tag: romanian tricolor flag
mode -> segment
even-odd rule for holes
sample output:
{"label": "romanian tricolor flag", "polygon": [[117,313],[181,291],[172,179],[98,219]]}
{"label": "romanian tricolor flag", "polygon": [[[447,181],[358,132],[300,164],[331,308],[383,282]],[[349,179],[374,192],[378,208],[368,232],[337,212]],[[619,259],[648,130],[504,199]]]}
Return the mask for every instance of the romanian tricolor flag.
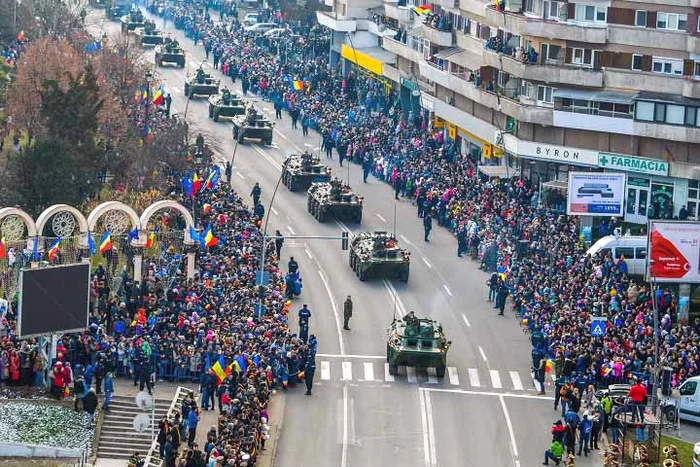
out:
{"label": "romanian tricolor flag", "polygon": [[211,204],[207,203],[204,203],[203,207],[203,211],[205,214],[209,214],[211,212],[212,208]]}
{"label": "romanian tricolor flag", "polygon": [[300,80],[294,80],[292,83],[293,87],[295,91],[303,91],[304,89],[304,82]]}
{"label": "romanian tricolor flag", "polygon": [[5,237],[1,237],[3,238],[0,238],[0,259],[4,259],[6,256],[6,241]]}
{"label": "romanian tricolor flag", "polygon": [[25,37],[25,33],[23,30],[19,32],[17,36],[17,40],[21,42],[22,41],[23,41]]}
{"label": "romanian tricolor flag", "polygon": [[201,180],[198,175],[197,173],[194,173],[192,180],[192,196],[200,190],[201,186]]}
{"label": "romanian tricolor flag", "polygon": [[107,230],[103,235],[100,241],[100,253],[104,254],[112,249],[111,234],[109,230]]}
{"label": "romanian tricolor flag", "polygon": [[220,174],[220,170],[219,166],[215,166],[210,170],[202,190],[207,189],[213,189],[218,181]]}
{"label": "romanian tricolor flag", "polygon": [[153,246],[155,238],[155,233],[153,232],[151,232],[148,237],[147,240],[145,247],[146,248],[150,248]]}
{"label": "romanian tricolor flag", "polygon": [[553,368],[553,366],[552,361],[548,359],[545,363],[545,372],[547,373],[551,373]]}
{"label": "romanian tricolor flag", "polygon": [[431,9],[430,5],[424,4],[424,5],[413,7],[413,11],[420,16],[426,15],[426,14],[430,13]]}
{"label": "romanian tricolor flag", "polygon": [[304,371],[300,371],[297,376],[300,381],[303,380],[305,376],[305,372]]}
{"label": "romanian tricolor flag", "polygon": [[154,95],[153,102],[156,106],[161,106],[164,102],[164,94],[163,85],[159,86]]}
{"label": "romanian tricolor flag", "polygon": [[216,246],[218,243],[218,238],[215,237],[212,230],[211,225],[208,225],[203,236],[204,245],[210,248]]}
{"label": "romanian tricolor flag", "polygon": [[607,376],[612,370],[612,368],[611,367],[606,365],[602,367],[601,372],[602,376]]}
{"label": "romanian tricolor flag", "polygon": [[53,262],[55,258],[59,251],[59,245],[62,237],[58,237],[51,245],[49,248],[48,253],[48,257],[50,262]]}
{"label": "romanian tricolor flag", "polygon": [[218,360],[214,364],[211,368],[212,372],[216,375],[217,379],[217,385],[220,385],[231,372],[231,368],[225,365],[225,361],[223,355],[220,355]]}

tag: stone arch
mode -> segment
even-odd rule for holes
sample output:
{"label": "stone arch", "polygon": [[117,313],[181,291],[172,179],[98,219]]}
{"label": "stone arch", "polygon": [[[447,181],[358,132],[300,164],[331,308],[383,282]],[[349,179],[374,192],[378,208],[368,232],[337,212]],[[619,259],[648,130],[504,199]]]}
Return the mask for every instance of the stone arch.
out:
{"label": "stone arch", "polygon": [[131,229],[136,228],[140,231],[141,227],[139,217],[133,208],[119,201],[108,201],[101,204],[94,208],[87,218],[88,230],[93,231],[99,219],[106,213],[113,210],[121,211],[127,215],[131,221]]}
{"label": "stone arch", "polygon": [[84,214],[74,207],[66,204],[57,204],[49,207],[42,212],[37,219],[36,226],[39,235],[43,234],[46,223],[56,214],[67,211],[75,217],[78,223],[79,233],[86,236],[88,229],[88,224]]}
{"label": "stone arch", "polygon": [[31,216],[27,213],[21,209],[13,207],[0,208],[0,222],[6,217],[13,216],[17,216],[21,218],[27,228],[28,236],[34,238],[37,234],[37,228],[35,222]]}
{"label": "stone arch", "polygon": [[[183,216],[186,226],[184,233],[184,243],[188,245],[193,243],[190,234],[190,227],[194,227],[194,220],[190,212],[181,204],[171,200],[162,200],[154,203],[146,208],[139,219],[142,227],[146,228],[152,216],[158,211],[164,209],[175,209]],[[145,245],[147,239],[145,234],[143,237],[139,234],[139,244],[143,243]]]}

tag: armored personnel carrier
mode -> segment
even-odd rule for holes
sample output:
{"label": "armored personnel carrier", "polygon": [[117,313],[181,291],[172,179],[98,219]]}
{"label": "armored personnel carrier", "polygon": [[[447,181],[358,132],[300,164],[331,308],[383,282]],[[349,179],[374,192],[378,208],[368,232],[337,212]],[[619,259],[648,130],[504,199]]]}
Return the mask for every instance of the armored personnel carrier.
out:
{"label": "armored personnel carrier", "polygon": [[232,118],[233,127],[232,131],[233,139],[240,143],[244,142],[246,138],[253,139],[258,139],[266,145],[272,144],[273,130],[273,123],[252,105],[246,107],[246,113],[242,115],[238,115]]}
{"label": "armored personnel carrier", "polygon": [[184,87],[184,92],[187,97],[192,98],[196,96],[210,96],[216,94],[218,94],[220,81],[213,78],[210,74],[205,72],[201,68],[195,73],[191,73],[186,77]]}
{"label": "armored personnel carrier", "polygon": [[232,93],[225,87],[219,95],[213,95],[209,97],[209,118],[212,118],[216,122],[222,119],[232,118],[236,116],[245,114],[246,110],[245,104],[241,97],[234,93]]}
{"label": "armored personnel carrier", "polygon": [[158,66],[162,66],[165,64],[173,64],[181,68],[185,68],[185,54],[184,49],[181,48],[177,40],[172,40],[166,37],[162,45],[157,45],[155,48],[155,64]]}
{"label": "armored personnel carrier", "polygon": [[353,222],[360,223],[362,218],[363,199],[352,192],[350,186],[343,184],[341,180],[335,178],[328,182],[324,182],[312,183],[307,193],[307,209],[319,222],[323,222],[330,217],[341,219],[347,219]]}
{"label": "armored personnel carrier", "polygon": [[126,33],[135,31],[136,28],[143,27],[144,23],[144,19],[143,14],[139,9],[131,9],[129,13],[121,17],[121,32]]}
{"label": "armored personnel carrier", "polygon": [[134,32],[136,36],[140,39],[141,46],[144,47],[155,46],[164,43],[164,33],[156,28],[155,22],[147,20],[145,20],[143,26],[135,29]]}
{"label": "armored personnel carrier", "polygon": [[105,12],[107,19],[112,20],[120,20],[122,16],[123,16],[129,13],[131,6],[131,1],[127,0],[112,0],[111,2],[107,1],[105,8]]}
{"label": "armored personnel carrier", "polygon": [[387,331],[387,361],[389,366],[388,370],[390,375],[397,374],[399,365],[421,368],[435,368],[436,376],[441,378],[445,376],[447,352],[452,342],[447,341],[441,325],[437,322],[431,319],[417,317],[411,312],[402,319],[394,319]]}
{"label": "armored personnel carrier", "polygon": [[331,177],[331,168],[320,163],[320,158],[305,151],[303,154],[293,154],[288,157],[283,168],[282,181],[292,192],[300,190],[308,190],[312,183],[326,183],[330,181]]}
{"label": "armored personnel carrier", "polygon": [[351,241],[349,259],[350,266],[355,272],[361,282],[372,276],[385,275],[394,275],[404,282],[408,282],[410,267],[410,252],[399,247],[396,238],[384,231],[379,231],[374,233],[366,232],[356,235]]}

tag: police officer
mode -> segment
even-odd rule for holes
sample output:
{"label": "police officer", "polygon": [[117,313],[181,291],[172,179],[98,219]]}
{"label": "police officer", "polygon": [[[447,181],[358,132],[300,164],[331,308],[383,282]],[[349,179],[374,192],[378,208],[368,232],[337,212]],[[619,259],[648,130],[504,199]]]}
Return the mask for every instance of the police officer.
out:
{"label": "police officer", "polygon": [[429,236],[432,229],[432,218],[430,213],[429,212],[425,212],[423,219],[424,231],[424,241],[427,242],[429,241]]}
{"label": "police officer", "polygon": [[295,275],[298,271],[298,264],[294,257],[291,257],[289,262],[288,263],[288,267],[289,273]]}
{"label": "police officer", "polygon": [[280,231],[276,230],[275,247],[278,262],[281,256],[281,251],[284,241],[284,239]]}
{"label": "police officer", "polygon": [[307,389],[305,394],[310,396],[313,383],[313,380],[316,368],[315,359],[313,355],[309,354],[307,358],[306,364],[304,370],[304,379]]}
{"label": "police officer", "polygon": [[258,182],[256,182],[251,192],[251,196],[253,197],[254,205],[258,205],[259,203],[260,198],[261,194],[261,189]]}
{"label": "police officer", "polygon": [[344,324],[343,329],[348,330],[350,330],[349,326],[348,326],[350,318],[352,317],[353,305],[350,294],[348,295],[344,303]]}
{"label": "police officer", "polygon": [[311,317],[311,313],[307,306],[307,304],[303,304],[303,308],[298,311],[300,333],[299,334],[300,337],[305,343],[308,339],[308,335],[309,319]]}

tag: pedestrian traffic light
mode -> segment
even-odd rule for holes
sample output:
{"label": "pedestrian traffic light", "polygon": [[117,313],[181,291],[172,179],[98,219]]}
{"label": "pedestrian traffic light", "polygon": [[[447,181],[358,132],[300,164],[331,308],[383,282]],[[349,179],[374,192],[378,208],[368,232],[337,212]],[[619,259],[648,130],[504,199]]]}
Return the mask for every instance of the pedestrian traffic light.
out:
{"label": "pedestrian traffic light", "polygon": [[342,233],[341,240],[342,250],[346,251],[349,247],[349,235],[347,231],[343,231]]}

